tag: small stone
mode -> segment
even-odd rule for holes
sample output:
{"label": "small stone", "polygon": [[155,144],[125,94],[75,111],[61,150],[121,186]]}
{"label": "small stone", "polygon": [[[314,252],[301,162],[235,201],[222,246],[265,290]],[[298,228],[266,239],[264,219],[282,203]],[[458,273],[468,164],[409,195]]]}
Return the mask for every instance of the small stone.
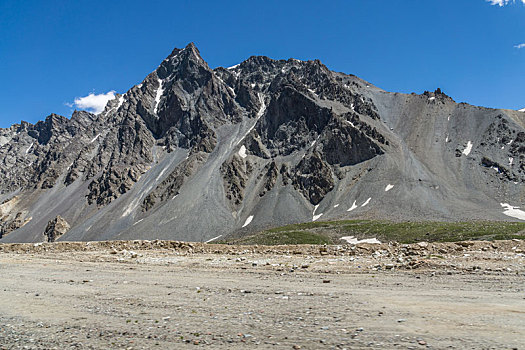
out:
{"label": "small stone", "polygon": [[400,323],[406,322],[406,319],[398,319],[397,322]]}
{"label": "small stone", "polygon": [[330,283],[331,281],[326,279],[321,282],[325,283]]}
{"label": "small stone", "polygon": [[426,341],[422,340],[419,340],[418,343],[420,345],[426,345],[427,344]]}

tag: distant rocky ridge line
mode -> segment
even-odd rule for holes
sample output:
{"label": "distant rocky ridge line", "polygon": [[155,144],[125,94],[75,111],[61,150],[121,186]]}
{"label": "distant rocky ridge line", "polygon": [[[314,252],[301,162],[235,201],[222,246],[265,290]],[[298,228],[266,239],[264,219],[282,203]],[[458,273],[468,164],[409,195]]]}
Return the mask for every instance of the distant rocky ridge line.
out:
{"label": "distant rocky ridge line", "polygon": [[183,49],[176,49],[143,81],[109,102],[99,115],[76,110],[70,119],[53,114],[35,125],[24,122],[0,131],[0,233],[3,241],[37,242],[43,239],[47,224],[59,216],[71,227],[58,240],[86,240],[148,238],[188,240],[206,240],[233,232],[251,232],[276,225],[334,218],[372,217],[401,220],[428,219],[450,220],[467,219],[521,220],[525,177],[525,147],[524,114],[517,111],[489,109],[456,103],[440,90],[410,95],[386,92],[354,76],[331,71],[319,61],[275,60],[262,56],[253,56],[235,67],[210,69],[192,42]]}

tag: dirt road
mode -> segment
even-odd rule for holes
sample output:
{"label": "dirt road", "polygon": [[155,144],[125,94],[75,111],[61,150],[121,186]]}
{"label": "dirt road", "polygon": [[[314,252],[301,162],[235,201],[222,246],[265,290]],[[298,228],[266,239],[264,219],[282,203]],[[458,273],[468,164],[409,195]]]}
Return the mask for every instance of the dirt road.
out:
{"label": "dirt road", "polygon": [[451,349],[523,349],[525,336],[525,243],[508,241],[500,243],[401,246],[365,245],[357,248],[345,247],[238,247],[211,245],[149,246],[139,243],[111,243],[67,245],[0,245],[0,349],[173,349],[206,347],[216,349],[265,348],[278,349]]}

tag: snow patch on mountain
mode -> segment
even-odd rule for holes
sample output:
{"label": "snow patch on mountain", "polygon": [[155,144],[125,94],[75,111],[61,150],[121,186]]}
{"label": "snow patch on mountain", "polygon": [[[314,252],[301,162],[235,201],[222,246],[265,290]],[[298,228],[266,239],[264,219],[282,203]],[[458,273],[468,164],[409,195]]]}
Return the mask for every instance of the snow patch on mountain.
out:
{"label": "snow patch on mountain", "polygon": [[320,205],[316,205],[314,208],[312,221],[315,221],[319,219],[323,214],[324,213],[319,214],[315,214],[319,206]]}
{"label": "snow patch on mountain", "polygon": [[346,237],[341,237],[341,239],[346,241],[350,244],[359,244],[363,243],[374,244],[381,244],[381,242],[375,238],[359,240],[353,236],[344,236]]}
{"label": "snow patch on mountain", "polygon": [[214,241],[223,236],[221,235],[219,235],[206,241],[205,243],[209,243]]}
{"label": "snow patch on mountain", "polygon": [[511,204],[505,203],[500,203],[501,206],[505,209],[503,213],[504,214],[511,217],[516,218],[520,220],[524,220],[525,222],[525,211],[519,209],[520,207],[509,205]]}
{"label": "snow patch on mountain", "polygon": [[96,135],[90,142],[91,143],[95,142],[101,135],[100,133]]}
{"label": "snow patch on mountain", "polygon": [[236,144],[237,146],[240,142],[244,140],[247,135],[252,131],[257,123],[257,122],[264,114],[267,108],[267,107],[264,100],[264,96],[260,93],[259,92],[258,96],[261,106],[258,111],[256,115],[256,119],[252,126],[251,126],[239,141],[238,140]]}
{"label": "snow patch on mountain", "polygon": [[158,79],[159,87],[157,90],[155,100],[154,114],[157,114],[158,107],[159,103],[164,91],[163,86],[163,81],[160,79]]}
{"label": "snow patch on mountain", "polygon": [[238,152],[239,156],[243,158],[246,158],[247,156],[246,152],[246,148],[243,144]]}
{"label": "snow patch on mountain", "polygon": [[120,96],[119,99],[119,100],[118,104],[116,108],[117,110],[121,107],[125,100],[124,96]]}
{"label": "snow patch on mountain", "polygon": [[463,150],[462,154],[465,154],[463,155],[468,156],[472,150],[473,145],[471,141],[468,141],[467,144],[466,148]]}
{"label": "snow patch on mountain", "polygon": [[253,215],[252,215],[248,217],[242,227],[244,228],[245,227],[249,225],[252,221],[254,217]]}
{"label": "snow patch on mountain", "polygon": [[348,212],[352,211],[357,208],[356,201],[355,199],[351,207],[347,210]]}

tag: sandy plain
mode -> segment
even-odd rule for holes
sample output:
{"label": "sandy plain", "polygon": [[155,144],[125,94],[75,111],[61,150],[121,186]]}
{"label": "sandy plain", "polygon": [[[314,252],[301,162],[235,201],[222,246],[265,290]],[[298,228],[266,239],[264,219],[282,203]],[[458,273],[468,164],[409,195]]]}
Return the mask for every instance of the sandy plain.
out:
{"label": "sandy plain", "polygon": [[525,245],[523,241],[399,244],[370,244],[331,246],[236,246],[158,241],[129,241],[123,242],[62,243],[0,245],[0,349],[172,349],[205,347],[216,349],[427,349],[524,349],[525,335]]}

